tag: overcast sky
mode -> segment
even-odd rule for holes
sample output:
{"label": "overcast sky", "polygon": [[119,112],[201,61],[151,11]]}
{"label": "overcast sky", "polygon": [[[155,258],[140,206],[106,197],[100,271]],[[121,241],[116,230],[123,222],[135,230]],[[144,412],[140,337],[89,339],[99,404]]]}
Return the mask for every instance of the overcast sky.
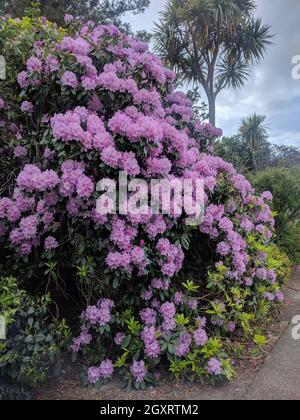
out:
{"label": "overcast sky", "polygon": [[[261,63],[253,67],[251,77],[245,87],[241,91],[224,90],[217,99],[217,125],[223,129],[225,134],[228,135],[236,133],[242,118],[247,115],[255,112],[266,115],[271,138],[274,143],[288,145],[292,144],[300,147],[300,81],[292,78],[292,57],[300,54],[300,0],[257,0],[257,15],[263,19],[264,23],[270,24],[275,35],[274,44],[269,50],[267,58]],[[150,31],[157,20],[165,2],[164,0],[152,0],[151,6],[145,14],[137,16],[127,16],[135,30],[146,29]]]}

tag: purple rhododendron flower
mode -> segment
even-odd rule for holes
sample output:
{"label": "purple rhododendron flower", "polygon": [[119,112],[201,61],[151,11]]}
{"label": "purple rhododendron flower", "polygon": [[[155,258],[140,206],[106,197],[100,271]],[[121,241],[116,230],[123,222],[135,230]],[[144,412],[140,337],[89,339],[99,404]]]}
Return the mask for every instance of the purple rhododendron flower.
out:
{"label": "purple rhododendron flower", "polygon": [[99,367],[90,367],[88,370],[88,380],[90,384],[96,384],[100,379],[100,371]]}
{"label": "purple rhododendron flower", "polygon": [[173,318],[176,314],[176,308],[174,304],[175,303],[170,302],[166,302],[161,306],[160,311],[164,318]]}
{"label": "purple rhododendron flower", "polygon": [[56,249],[58,247],[58,243],[56,239],[53,237],[50,236],[46,238],[44,246],[46,251],[50,251]]}
{"label": "purple rhododendron flower", "polygon": [[140,317],[142,321],[144,324],[149,326],[157,324],[156,323],[156,313],[153,309],[149,308],[146,309],[141,311],[140,313]]}
{"label": "purple rhododendron flower", "polygon": [[73,21],[74,20],[74,16],[69,14],[65,14],[64,19],[65,23],[67,23],[67,24]]}
{"label": "purple rhododendron flower", "polygon": [[204,329],[200,328],[197,330],[196,330],[193,336],[194,338],[194,340],[197,346],[201,347],[205,345],[207,343],[208,339],[207,335]]}
{"label": "purple rhododendron flower", "polygon": [[61,82],[63,86],[67,86],[72,88],[74,89],[78,87],[78,82],[77,77],[74,73],[70,71],[66,71],[62,76],[61,78]]}
{"label": "purple rhododendron flower", "polygon": [[125,339],[125,334],[123,333],[117,333],[114,340],[117,345],[120,346],[121,346],[123,342]]}
{"label": "purple rhododendron flower", "polygon": [[176,348],[176,356],[180,357],[184,357],[188,355],[190,351],[190,347],[192,342],[192,335],[187,332],[183,333],[182,333],[179,339],[179,341]]}
{"label": "purple rhododendron flower", "polygon": [[74,353],[78,353],[82,347],[89,345],[92,341],[92,336],[89,332],[84,326],[81,330],[81,333],[79,337],[74,338],[72,344],[71,348]]}
{"label": "purple rhododendron flower", "polygon": [[222,374],[222,363],[218,360],[214,358],[211,358],[209,361],[207,366],[207,370],[209,374],[217,376]]}
{"label": "purple rhododendron flower", "polygon": [[277,293],[276,291],[275,298],[277,301],[282,303],[284,300],[284,294],[280,291],[278,291]]}
{"label": "purple rhododendron flower", "polygon": [[41,72],[43,67],[42,62],[36,57],[31,57],[31,58],[27,60],[27,67],[28,71],[32,73],[37,72]]}
{"label": "purple rhododendron flower", "polygon": [[227,328],[228,332],[233,333],[236,329],[236,324],[234,322],[230,321],[227,325]]}
{"label": "purple rhododendron flower", "polygon": [[25,147],[21,146],[17,146],[16,148],[15,146],[14,152],[14,156],[18,158],[23,157],[25,157],[27,154],[27,149]]}
{"label": "purple rhododendron flower", "polygon": [[147,369],[145,365],[144,361],[135,361],[131,366],[130,370],[132,375],[136,382],[143,382],[147,373]]}
{"label": "purple rhododendron flower", "polygon": [[100,378],[105,379],[110,379],[112,376],[114,371],[114,367],[112,361],[108,359],[103,361],[102,361],[99,368],[99,372]]}
{"label": "purple rhododendron flower", "polygon": [[23,103],[22,101],[21,107],[21,111],[25,113],[32,113],[34,109],[32,103],[28,101],[24,101]]}

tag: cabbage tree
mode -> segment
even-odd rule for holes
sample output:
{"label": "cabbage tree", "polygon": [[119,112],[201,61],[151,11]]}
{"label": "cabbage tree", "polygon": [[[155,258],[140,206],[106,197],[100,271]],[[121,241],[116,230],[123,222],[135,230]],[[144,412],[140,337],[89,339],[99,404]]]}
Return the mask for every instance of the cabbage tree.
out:
{"label": "cabbage tree", "polygon": [[263,24],[261,19],[254,17],[256,6],[254,0],[169,0],[161,15],[160,22],[156,24],[154,35],[155,50],[167,64],[176,70],[180,79],[186,83],[202,86],[207,96],[209,107],[209,118],[211,123],[215,125],[216,119],[216,99],[220,92],[226,88],[240,89],[249,77],[251,64],[263,59],[270,44],[272,36],[270,30],[270,26]]}

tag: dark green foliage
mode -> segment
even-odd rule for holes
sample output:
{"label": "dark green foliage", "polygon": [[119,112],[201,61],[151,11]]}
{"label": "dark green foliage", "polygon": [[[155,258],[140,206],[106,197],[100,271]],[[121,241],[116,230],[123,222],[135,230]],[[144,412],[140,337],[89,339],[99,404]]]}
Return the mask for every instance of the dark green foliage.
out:
{"label": "dark green foliage", "polygon": [[293,263],[299,265],[300,263],[300,226],[299,222],[297,223],[291,223],[287,224],[285,232],[281,236],[278,240],[278,244],[287,254],[290,258]]}
{"label": "dark green foliage", "polygon": [[291,169],[283,168],[276,168],[268,169],[252,177],[252,181],[255,187],[260,191],[268,190],[272,192],[274,198],[273,203],[274,210],[277,214],[276,220],[277,242],[288,254],[296,263],[300,263],[300,165]]}
{"label": "dark green foliage", "polygon": [[[225,160],[232,163],[240,172],[247,174],[256,171],[263,171],[269,168],[292,168],[300,164],[300,149],[293,146],[280,146],[274,145],[267,141],[260,145],[256,151],[252,149],[250,145],[245,141],[243,139],[240,134],[229,137],[224,137],[215,143],[215,148],[216,154]],[[260,155],[260,163],[258,167],[256,167],[257,163],[254,159],[256,155]]]}
{"label": "dark green foliage", "polygon": [[217,155],[221,157],[225,160],[231,163],[237,168],[239,172],[246,173],[253,169],[253,163],[251,150],[249,146],[243,141],[239,135],[229,137],[224,137],[220,140],[216,142],[215,147],[215,151]]}
{"label": "dark green foliage", "polygon": [[202,101],[200,89],[196,87],[187,91],[187,97],[191,100],[193,104],[193,108],[195,115],[195,117],[201,120],[207,120],[209,117],[207,104],[206,103]]}
{"label": "dark green foliage", "polygon": [[6,341],[0,341],[0,399],[14,399],[27,398],[30,390],[38,384],[44,381],[51,370],[57,374],[60,369],[60,350],[64,348],[69,339],[69,330],[64,321],[60,323],[53,320],[49,312],[50,299],[48,295],[38,298],[31,297],[25,291],[21,290],[13,278],[0,278],[0,312],[6,323]]}
{"label": "dark green foliage", "polygon": [[263,115],[254,114],[247,117],[242,120],[242,124],[239,131],[243,142],[250,151],[250,155],[252,163],[251,165],[253,170],[258,171],[262,170],[267,166],[270,159],[271,153],[271,146],[268,140],[269,136],[268,129],[265,125],[264,126],[266,117]]}
{"label": "dark green foliage", "polygon": [[272,148],[272,155],[270,163],[270,166],[275,167],[283,167],[290,168],[292,167],[300,164],[300,149],[296,147],[292,146],[286,146],[282,145],[280,146],[274,145]]}

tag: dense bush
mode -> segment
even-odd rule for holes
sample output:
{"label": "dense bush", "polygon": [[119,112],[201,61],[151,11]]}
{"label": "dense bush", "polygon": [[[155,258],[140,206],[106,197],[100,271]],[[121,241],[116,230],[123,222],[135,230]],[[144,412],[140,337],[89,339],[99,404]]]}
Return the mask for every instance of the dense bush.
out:
{"label": "dense bush", "polygon": [[[37,24],[45,28],[42,40],[34,42],[17,78],[19,84],[12,99],[8,81],[3,91],[1,115],[3,120],[1,135],[8,139],[8,147],[12,147],[21,168],[16,177],[14,189],[0,200],[0,231],[3,270],[11,269],[21,275],[25,286],[32,290],[50,288],[59,299],[62,294],[72,297],[78,306],[84,301],[87,306],[81,316],[80,334],[73,342],[72,348],[75,354],[82,351],[89,367],[86,381],[96,383],[109,379],[116,367],[124,378],[138,388],[157,380],[160,367],[165,364],[176,377],[223,379],[232,377],[231,348],[237,337],[251,336],[253,323],[267,315],[276,303],[282,302],[283,261],[274,257],[275,248],[271,244],[274,222],[269,205],[272,197],[267,191],[258,197],[248,181],[236,172],[232,165],[213,155],[211,140],[221,135],[221,130],[195,120],[190,102],[182,93],[174,92],[171,86],[176,75],[162,67],[160,60],[149,52],[147,45],[122,34],[113,26],[98,26],[92,22],[82,25],[77,19],[71,22],[68,35],[53,42],[53,32],[58,33],[47,21],[38,20]],[[154,215],[149,212],[143,215],[100,215],[96,210],[96,200],[102,196],[96,189],[97,182],[106,177],[119,181],[119,170],[127,171],[129,178],[139,176],[149,184],[152,178],[203,179],[205,187],[205,216],[200,226],[191,226],[185,223],[186,214]],[[22,20],[2,23],[5,34],[12,27],[22,26]],[[38,34],[34,20],[32,34]]]}
{"label": "dense bush", "polygon": [[[230,137],[224,137],[216,142],[216,153],[225,160],[233,164],[238,171],[246,175],[272,168],[292,168],[300,164],[300,149],[294,146],[275,145],[268,141],[263,140],[256,143],[253,151],[254,146],[248,140],[243,138],[241,134]],[[254,162],[258,159],[259,161],[259,166]]]}
{"label": "dense bush", "polygon": [[31,389],[38,384],[44,381],[50,370],[58,371],[60,364],[60,352],[66,345],[69,339],[69,331],[64,322],[59,323],[52,321],[49,312],[50,297],[47,295],[40,299],[30,297],[24,290],[20,290],[14,278],[0,278],[0,312],[6,323],[6,340],[0,342],[0,399],[13,399],[28,396]]}
{"label": "dense bush", "polygon": [[297,166],[289,169],[285,168],[275,168],[266,170],[253,176],[253,183],[260,192],[266,189],[272,192],[273,196],[272,208],[276,214],[276,227],[277,243],[290,257],[296,263],[300,263],[300,167]]}

